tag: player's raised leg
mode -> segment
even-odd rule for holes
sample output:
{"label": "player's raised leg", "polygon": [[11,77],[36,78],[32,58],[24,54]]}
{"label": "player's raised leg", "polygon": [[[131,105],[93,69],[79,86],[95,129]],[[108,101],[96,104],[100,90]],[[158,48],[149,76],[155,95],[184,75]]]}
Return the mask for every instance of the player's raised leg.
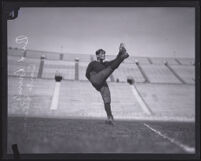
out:
{"label": "player's raised leg", "polygon": [[109,76],[113,73],[113,71],[119,67],[119,66],[124,60],[125,59],[129,57],[128,53],[126,51],[125,47],[121,44],[120,43],[119,53],[115,59],[108,67],[101,71],[97,73],[93,72],[90,73],[90,79],[91,83],[95,85],[95,86],[99,86],[105,82]]}

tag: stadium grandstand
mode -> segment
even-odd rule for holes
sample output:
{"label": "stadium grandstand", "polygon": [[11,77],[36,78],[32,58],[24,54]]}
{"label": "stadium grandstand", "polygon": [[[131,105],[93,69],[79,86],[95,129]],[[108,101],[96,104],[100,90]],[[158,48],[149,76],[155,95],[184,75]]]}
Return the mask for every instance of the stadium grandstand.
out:
{"label": "stadium grandstand", "polygon": [[[7,150],[9,154],[12,153],[12,148],[13,144],[18,145],[20,153],[71,153],[69,152],[92,153],[106,152],[113,153],[193,153],[195,152],[195,100],[195,71],[194,60],[190,58],[164,58],[131,56],[120,65],[107,80],[110,87],[112,100],[111,104],[116,126],[112,127],[107,126],[103,121],[106,117],[101,96],[91,85],[85,76],[86,69],[89,62],[95,60],[95,55],[90,55],[29,50],[24,51],[20,49],[9,47],[7,52],[8,76],[8,135]],[[62,81],[56,82],[55,75],[62,76]],[[112,55],[107,55],[105,60],[111,60],[116,56]]]}
{"label": "stadium grandstand", "polygon": [[[52,116],[61,117],[102,117],[106,116],[101,106],[103,106],[100,96],[90,85],[85,76],[86,69],[89,62],[95,59],[94,55],[90,55],[66,53],[57,53],[41,51],[28,50],[24,51],[20,49],[10,47],[8,50],[8,79],[9,103],[8,112],[12,115],[22,114],[24,109],[16,106],[17,102],[12,99],[10,99],[17,95],[18,90],[16,90],[19,85],[19,77],[23,78],[23,87],[27,84],[29,85],[30,79],[33,83],[33,88],[29,94],[25,86],[23,89],[23,96],[26,97],[26,93],[32,97],[31,106],[29,114],[36,116],[38,115],[52,117]],[[195,73],[194,60],[190,58],[167,58],[145,57],[135,57],[131,56],[115,71],[108,80],[109,84],[111,87],[112,103],[114,114],[118,119],[143,119],[176,120],[185,121],[187,120],[194,121],[195,115],[195,106],[194,102],[195,92]],[[57,71],[62,75],[63,79],[61,86],[58,109],[53,115],[51,110],[47,110],[50,106],[54,88],[54,78]],[[146,114],[136,97],[140,96],[151,112],[150,114]],[[138,93],[138,96],[134,95],[132,90],[127,82],[129,77],[134,80],[135,87]],[[111,60],[116,56],[112,55],[107,55],[106,60]],[[87,100],[87,98],[93,98],[93,100]],[[121,97],[121,102],[119,101]]]}

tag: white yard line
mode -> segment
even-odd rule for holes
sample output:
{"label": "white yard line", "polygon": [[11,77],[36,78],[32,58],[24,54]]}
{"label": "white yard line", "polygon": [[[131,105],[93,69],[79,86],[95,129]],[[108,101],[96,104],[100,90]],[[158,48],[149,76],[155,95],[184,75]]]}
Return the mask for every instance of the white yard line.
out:
{"label": "white yard line", "polygon": [[53,110],[57,110],[58,106],[59,99],[60,87],[61,83],[60,82],[56,82],[55,85],[55,87],[53,95],[51,104],[50,109]]}
{"label": "white yard line", "polygon": [[145,113],[149,115],[153,114],[152,113],[148,106],[146,105],[144,101],[141,97],[136,88],[135,85],[130,85],[132,91],[135,97],[142,108]]}
{"label": "white yard line", "polygon": [[190,153],[195,153],[195,148],[189,146],[181,143],[178,141],[163,134],[159,131],[155,129],[148,125],[149,124],[144,123],[145,126],[160,136],[165,139],[166,139],[172,143],[176,145],[185,151],[185,152]]}

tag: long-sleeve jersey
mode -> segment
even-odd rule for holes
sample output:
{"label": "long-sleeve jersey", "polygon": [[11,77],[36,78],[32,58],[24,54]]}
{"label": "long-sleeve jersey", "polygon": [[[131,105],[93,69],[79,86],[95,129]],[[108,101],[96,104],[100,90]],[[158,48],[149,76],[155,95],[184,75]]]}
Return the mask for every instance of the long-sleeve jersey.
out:
{"label": "long-sleeve jersey", "polygon": [[94,61],[90,62],[88,66],[86,71],[86,75],[87,79],[90,79],[90,73],[92,72],[96,72],[97,73],[106,68],[111,64],[112,64],[114,60],[110,61],[108,61],[102,62]]}
{"label": "long-sleeve jersey", "polygon": [[[113,63],[114,60],[110,61],[106,61],[102,62],[94,61],[90,62],[87,68],[86,72],[86,76],[89,81],[90,79],[90,73],[92,72],[96,72],[97,73],[108,67],[109,65]],[[104,82],[103,86],[108,86],[106,82]],[[95,88],[98,90],[100,89]]]}

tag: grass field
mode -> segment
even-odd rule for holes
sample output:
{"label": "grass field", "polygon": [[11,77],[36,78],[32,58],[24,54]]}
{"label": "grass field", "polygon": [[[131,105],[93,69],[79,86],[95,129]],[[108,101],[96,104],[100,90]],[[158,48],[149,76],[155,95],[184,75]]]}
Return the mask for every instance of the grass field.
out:
{"label": "grass field", "polygon": [[[195,152],[195,100],[195,85],[193,80],[194,69],[189,60],[184,61],[179,64],[173,59],[168,60],[168,63],[182,75],[180,75],[188,84],[183,84],[164,66],[164,62],[160,60],[150,59],[154,64],[150,64],[147,58],[137,58],[151,82],[152,83],[143,83],[144,79],[136,65],[134,58],[129,62],[122,64],[121,68],[113,75],[115,79],[120,78],[120,83],[108,82],[111,91],[112,103],[112,109],[115,119],[115,127],[104,123],[106,116],[101,96],[91,85],[86,79],[85,72],[90,57],[80,59],[79,77],[81,81],[74,81],[75,74],[73,54],[69,57],[64,56],[64,62],[59,60],[59,55],[55,56],[49,54],[45,63],[42,77],[43,79],[37,78],[40,59],[40,55],[35,55],[27,59],[22,65],[16,61],[20,58],[11,56],[8,58],[9,62],[8,71],[8,128],[7,149],[8,153],[13,153],[11,146],[17,143],[20,154],[37,153],[43,154],[58,153],[129,153],[136,154],[140,153],[163,154],[186,154]],[[53,78],[56,70],[60,70],[64,75],[65,80],[61,81],[61,88],[58,95],[58,106],[52,111],[51,104],[54,97],[55,82]],[[25,78],[18,77],[14,74],[16,70],[22,67],[25,69]],[[136,82],[134,87],[128,84],[126,82],[128,75],[134,76]],[[145,111],[150,108],[150,115]],[[32,55],[28,51],[27,56]],[[71,63],[65,61],[71,59]],[[35,65],[33,69],[29,65]],[[187,66],[182,67],[185,62]],[[29,76],[33,73],[33,78]],[[146,104],[147,109],[143,108]]]}
{"label": "grass field", "polygon": [[[11,148],[11,144],[18,144],[19,151],[21,154],[26,153],[192,153],[195,146],[194,123],[170,122],[136,121],[116,121],[114,126],[105,124],[104,120],[99,119],[66,119],[44,118],[34,118],[12,117],[8,117],[8,153],[12,153]],[[154,133],[153,129],[158,131]]]}

